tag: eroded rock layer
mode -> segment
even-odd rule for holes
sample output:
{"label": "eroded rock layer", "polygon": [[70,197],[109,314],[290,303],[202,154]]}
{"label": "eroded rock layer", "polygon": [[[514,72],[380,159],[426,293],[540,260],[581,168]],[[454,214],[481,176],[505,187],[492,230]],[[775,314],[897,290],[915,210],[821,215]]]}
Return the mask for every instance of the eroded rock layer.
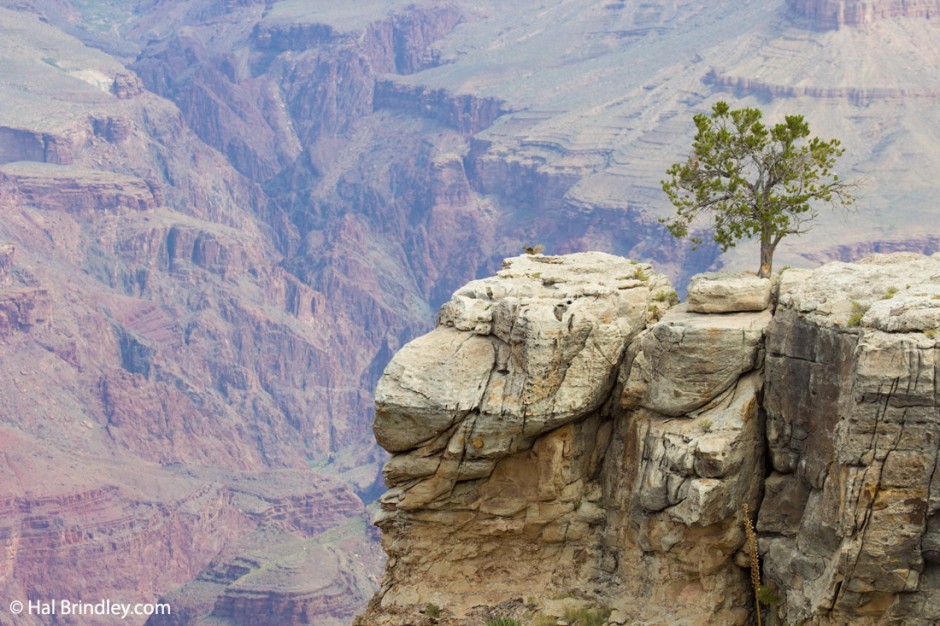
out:
{"label": "eroded rock layer", "polygon": [[927,19],[940,15],[940,3],[936,0],[788,0],[788,4],[793,11],[810,19],[819,28],[837,28],[843,25],[857,26],[871,23],[880,20],[901,17],[909,17]]}
{"label": "eroded rock layer", "polygon": [[767,494],[758,525],[767,579],[786,591],[784,608],[791,622],[815,619],[822,623],[874,624],[879,623],[931,624],[940,619],[940,567],[936,552],[940,499],[940,478],[937,471],[940,434],[937,382],[940,355],[935,338],[940,319],[940,259],[900,253],[870,258],[856,265],[833,263],[813,272],[805,281],[783,295],[768,336],[765,402],[768,418],[768,443],[773,472],[767,479]]}
{"label": "eroded rock layer", "polygon": [[765,284],[731,274],[696,276],[689,294],[694,307],[678,305],[667,281],[645,266],[597,253],[558,257],[528,255],[507,260],[497,277],[471,282],[442,307],[437,329],[405,346],[391,361],[376,390],[375,437],[393,455],[384,468],[388,489],[377,518],[389,558],[382,587],[359,622],[364,624],[477,623],[482,617],[507,616],[530,621],[576,608],[609,607],[609,623],[748,624],[755,614],[744,509],[756,519],[759,556],[765,588],[763,612],[794,623],[934,623],[940,602],[938,447],[940,425],[937,392],[940,256],[901,254],[874,256],[856,265],[833,263],[813,271],[793,269]]}

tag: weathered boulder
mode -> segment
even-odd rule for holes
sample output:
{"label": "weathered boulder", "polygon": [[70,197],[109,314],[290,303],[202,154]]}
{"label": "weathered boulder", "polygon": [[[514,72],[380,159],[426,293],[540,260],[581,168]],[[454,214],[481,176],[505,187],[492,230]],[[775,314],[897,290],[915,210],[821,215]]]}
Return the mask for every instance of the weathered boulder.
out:
{"label": "weathered boulder", "polygon": [[734,313],[726,315],[702,315],[688,312],[684,305],[672,309],[656,324],[642,335],[631,348],[624,372],[628,372],[620,400],[625,408],[643,407],[668,416],[678,416],[703,407],[734,384],[742,374],[755,368],[760,362],[759,350],[764,330],[772,319],[769,310],[758,313]]}
{"label": "weathered boulder", "polygon": [[758,400],[762,382],[761,371],[753,371],[741,377],[708,407],[678,420],[644,408],[628,411],[616,423],[602,474],[608,519],[605,541],[615,548],[619,589],[610,604],[630,623],[679,623],[748,624],[749,580],[735,560],[745,541],[742,504],[755,508],[759,502],[764,460],[761,413]]}
{"label": "weathered boulder", "polygon": [[[508,260],[496,277],[473,281],[461,289],[442,307],[437,329],[405,346],[391,361],[376,388],[376,416],[373,427],[378,443],[391,452],[402,453],[422,446],[417,457],[438,453],[445,445],[453,447],[463,462],[481,460],[479,472],[492,468],[492,461],[530,446],[534,437],[589,414],[600,406],[611,391],[624,350],[630,339],[645,326],[652,300],[672,291],[667,280],[644,267],[604,253],[583,253],[560,257],[526,255]],[[398,462],[398,472],[410,463]]]}
{"label": "weathered boulder", "polygon": [[701,313],[717,313],[759,311],[767,309],[770,303],[771,280],[744,273],[710,272],[694,275],[688,288],[687,304],[689,311]]}
{"label": "weathered boulder", "polygon": [[832,263],[814,271],[804,282],[784,294],[768,335],[765,402],[770,457],[775,471],[768,480],[758,525],[765,574],[784,598],[780,608],[791,622],[874,624],[886,623],[929,624],[940,620],[940,569],[934,546],[940,512],[938,371],[940,356],[936,340],[940,293],[940,258],[909,254],[877,255],[857,264]]}
{"label": "weathered boulder", "polygon": [[786,295],[803,283],[811,275],[813,270],[788,268],[782,271],[774,277],[773,287],[774,293],[773,300],[779,302],[780,298]]}

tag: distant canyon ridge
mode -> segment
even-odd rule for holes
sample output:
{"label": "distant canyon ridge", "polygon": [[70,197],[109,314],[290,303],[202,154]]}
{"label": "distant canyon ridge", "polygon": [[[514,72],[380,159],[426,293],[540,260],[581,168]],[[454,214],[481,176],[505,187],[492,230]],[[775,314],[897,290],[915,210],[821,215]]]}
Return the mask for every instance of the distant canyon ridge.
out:
{"label": "distant canyon ridge", "polygon": [[844,174],[865,181],[858,212],[824,215],[813,232],[780,246],[778,264],[808,265],[895,250],[935,252],[935,174],[940,168],[938,2],[746,2],[522,1],[509,13],[497,2],[367,0],[350,5],[299,0],[100,1],[0,0],[0,589],[5,597],[171,602],[176,622],[347,624],[378,587],[383,558],[366,506],[385,490],[379,469],[385,460],[372,438],[373,388],[395,350],[432,327],[439,306],[465,281],[496,272],[502,260],[538,243],[553,254],[599,249],[651,263],[678,286],[706,267],[750,268],[756,256],[748,245],[723,255],[712,245],[693,251],[667,234],[657,220],[671,211],[658,186],[666,166],[687,153],[692,114],[723,98],[761,107],[769,118],[796,111],[807,116],[815,133],[844,140]]}

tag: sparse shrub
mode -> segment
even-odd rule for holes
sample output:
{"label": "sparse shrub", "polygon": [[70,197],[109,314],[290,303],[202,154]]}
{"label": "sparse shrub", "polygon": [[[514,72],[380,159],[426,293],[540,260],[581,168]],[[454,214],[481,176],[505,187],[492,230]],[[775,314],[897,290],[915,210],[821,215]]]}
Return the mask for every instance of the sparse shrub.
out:
{"label": "sparse shrub", "polygon": [[870,305],[852,301],[852,313],[849,318],[847,324],[848,327],[858,327],[860,324],[863,317],[870,307]]}
{"label": "sparse shrub", "polygon": [[760,603],[766,606],[771,607],[776,606],[782,600],[774,587],[765,584],[760,586],[757,593],[757,598]]}
{"label": "sparse shrub", "polygon": [[430,603],[425,606],[425,614],[430,617],[435,619],[441,617],[441,609],[436,604]]}
{"label": "sparse shrub", "polygon": [[588,609],[590,608],[572,609],[565,609],[564,618],[572,626],[603,626],[609,617],[611,610],[607,608]]}
{"label": "sparse shrub", "polygon": [[515,619],[507,618],[497,618],[486,621],[486,626],[523,626],[523,624]]}
{"label": "sparse shrub", "polygon": [[935,329],[925,329],[923,332],[926,337],[930,339],[935,339],[937,335],[937,330]]}
{"label": "sparse shrub", "polygon": [[633,279],[642,281],[646,282],[649,278],[648,274],[644,271],[642,267],[637,267],[634,271]]}
{"label": "sparse shrub", "polygon": [[668,302],[673,304],[678,303],[679,299],[676,290],[660,291],[652,299],[657,302]]}
{"label": "sparse shrub", "polygon": [[713,423],[711,419],[704,419],[700,424],[701,427],[703,431],[708,432],[712,429],[713,425]]}
{"label": "sparse shrub", "polygon": [[897,293],[898,291],[897,287],[891,286],[887,291],[882,297],[882,299],[890,299],[894,297]]}
{"label": "sparse shrub", "polygon": [[530,626],[556,626],[557,622],[557,617],[541,614],[536,616],[532,622]]}

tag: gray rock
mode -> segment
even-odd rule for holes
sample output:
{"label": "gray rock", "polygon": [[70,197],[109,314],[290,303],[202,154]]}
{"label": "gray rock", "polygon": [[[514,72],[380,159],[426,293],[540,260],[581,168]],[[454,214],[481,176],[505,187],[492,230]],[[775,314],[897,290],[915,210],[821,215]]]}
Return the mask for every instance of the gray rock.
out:
{"label": "gray rock", "polygon": [[768,332],[764,402],[770,455],[776,472],[767,481],[758,531],[778,533],[765,551],[764,570],[771,583],[784,590],[787,619],[792,622],[928,624],[924,608],[937,604],[938,570],[924,566],[935,554],[930,518],[940,512],[940,485],[937,476],[940,427],[938,370],[940,355],[934,335],[937,323],[934,304],[940,294],[940,257],[908,254],[874,256],[858,264],[833,263],[822,267],[780,297],[778,311]]}
{"label": "gray rock", "polygon": [[560,257],[526,255],[507,260],[497,277],[474,281],[462,288],[442,308],[437,329],[405,346],[391,361],[377,386],[374,430],[378,443],[391,452],[405,452],[438,436],[473,412],[475,420],[466,451],[468,458],[497,458],[511,453],[533,437],[590,413],[607,398],[626,345],[646,324],[648,310],[657,294],[672,291],[668,281],[645,266],[603,253],[582,253]]}
{"label": "gray rock", "polygon": [[617,610],[615,622],[642,623],[748,623],[753,593],[747,577],[742,504],[755,514],[765,581],[782,595],[777,616],[793,624],[930,624],[940,620],[940,362],[935,301],[940,301],[940,257],[903,254],[874,257],[856,265],[836,263],[811,271],[789,271],[777,281],[777,310],[703,315],[678,306],[656,320],[669,302],[668,284],[649,270],[606,255],[512,258],[497,278],[471,282],[442,308],[439,328],[400,351],[380,381],[375,433],[394,454],[384,468],[390,488],[376,517],[390,558],[380,605],[403,624],[428,603],[446,605],[460,624],[475,623],[469,611],[526,596],[534,586],[548,595],[589,588],[598,601]]}
{"label": "gray rock", "polygon": [[642,452],[638,461],[637,502],[650,513],[664,512],[672,519],[688,526],[707,526],[738,516],[742,502],[751,502],[750,494],[756,494],[755,474],[759,473],[761,460],[757,410],[757,395],[760,389],[761,377],[753,373],[744,377],[711,408],[688,420],[667,420],[645,412],[638,414]]}
{"label": "gray rock", "polygon": [[773,299],[778,303],[780,298],[790,293],[806,280],[812,275],[812,270],[806,269],[798,269],[790,268],[782,271],[775,276],[775,281],[774,288],[775,294]]}
{"label": "gray rock", "polygon": [[760,311],[769,308],[771,291],[771,280],[744,273],[711,272],[694,275],[688,288],[687,303],[689,312],[708,313],[716,313]]}
{"label": "gray rock", "polygon": [[496,349],[492,342],[479,336],[444,327],[438,328],[408,344],[399,351],[388,365],[376,388],[375,397],[377,409],[373,427],[377,442],[388,451],[395,452],[407,450],[439,435],[472,410],[478,409],[496,359]]}
{"label": "gray rock", "polygon": [[758,365],[759,348],[764,330],[772,319],[769,311],[708,316],[690,313],[681,305],[672,309],[655,325],[634,342],[630,350],[633,357],[625,362],[626,379],[620,400],[625,408],[643,407],[670,416],[679,416],[703,407],[735,383],[742,374]]}

